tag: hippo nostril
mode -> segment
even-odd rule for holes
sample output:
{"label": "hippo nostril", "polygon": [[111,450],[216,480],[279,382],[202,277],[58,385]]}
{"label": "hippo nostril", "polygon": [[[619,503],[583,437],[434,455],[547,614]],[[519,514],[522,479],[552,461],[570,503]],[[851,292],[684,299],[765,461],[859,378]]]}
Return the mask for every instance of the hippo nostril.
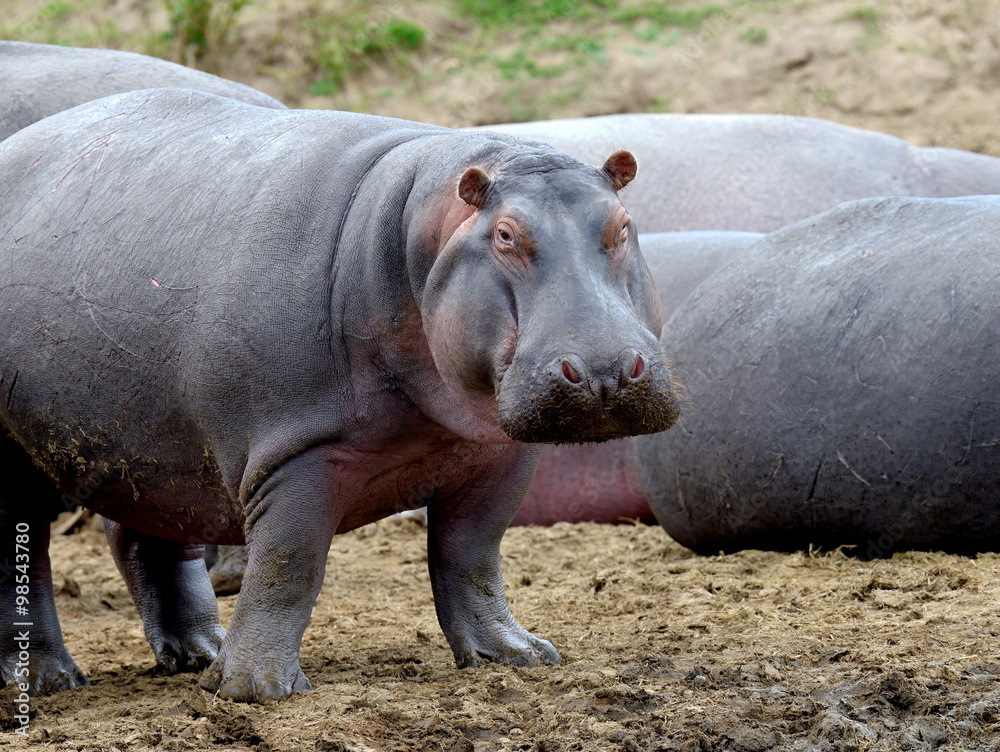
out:
{"label": "hippo nostril", "polygon": [[578,373],[568,361],[563,361],[562,366],[562,374],[570,383],[577,384],[581,383],[582,379]]}
{"label": "hippo nostril", "polygon": [[637,354],[636,358],[630,377],[633,380],[637,379],[641,376],[645,369],[645,365],[641,355]]}

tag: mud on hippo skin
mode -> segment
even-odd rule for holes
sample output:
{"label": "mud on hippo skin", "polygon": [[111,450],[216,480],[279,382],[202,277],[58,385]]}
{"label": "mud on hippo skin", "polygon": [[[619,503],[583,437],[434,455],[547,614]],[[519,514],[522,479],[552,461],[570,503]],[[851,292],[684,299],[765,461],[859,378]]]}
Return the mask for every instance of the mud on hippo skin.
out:
{"label": "mud on hippo skin", "polygon": [[[559,661],[554,646],[520,627],[507,607],[499,563],[499,543],[532,478],[539,447],[515,441],[502,426],[528,426],[518,439],[567,441],[574,432],[571,416],[552,428],[523,419],[502,393],[506,381],[526,411],[571,389],[579,439],[668,429],[677,414],[671,374],[659,345],[660,303],[617,191],[636,174],[632,155],[619,151],[597,169],[538,144],[350,113],[268,110],[189,90],[158,89],[106,98],[45,119],[0,142],[0,215],[0,327],[9,332],[0,366],[0,422],[14,439],[1,447],[13,463],[34,460],[58,489],[72,488],[81,467],[117,468],[86,504],[109,519],[109,540],[160,664],[181,671],[214,659],[201,683],[226,698],[266,701],[310,686],[298,661],[299,645],[323,579],[331,537],[406,508],[428,505],[428,559],[437,616],[460,667],[490,660],[526,665]],[[247,542],[249,560],[230,629],[223,639],[199,545]],[[36,648],[72,675],[54,608],[40,616]],[[7,541],[37,484],[25,497],[3,497],[0,536]],[[38,598],[52,603],[45,546],[38,542]],[[0,632],[0,670],[8,677],[11,639]],[[648,414],[628,406],[627,391],[648,396]],[[58,685],[42,666],[41,691]],[[618,379],[617,399],[608,401],[608,377]],[[0,588],[4,609],[12,608],[12,590]],[[560,317],[552,315],[557,300],[572,301]]]}

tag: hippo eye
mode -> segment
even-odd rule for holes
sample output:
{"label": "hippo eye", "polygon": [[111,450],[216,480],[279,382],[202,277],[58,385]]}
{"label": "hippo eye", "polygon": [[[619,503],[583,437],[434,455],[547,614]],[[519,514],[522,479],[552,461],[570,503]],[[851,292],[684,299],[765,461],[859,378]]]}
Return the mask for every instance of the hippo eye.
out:
{"label": "hippo eye", "polygon": [[495,234],[499,246],[513,246],[514,242],[514,232],[512,227],[504,222],[500,222],[496,227]]}
{"label": "hippo eye", "polygon": [[626,225],[621,228],[617,241],[616,245],[622,246],[627,242],[629,235],[628,230],[628,226]]}

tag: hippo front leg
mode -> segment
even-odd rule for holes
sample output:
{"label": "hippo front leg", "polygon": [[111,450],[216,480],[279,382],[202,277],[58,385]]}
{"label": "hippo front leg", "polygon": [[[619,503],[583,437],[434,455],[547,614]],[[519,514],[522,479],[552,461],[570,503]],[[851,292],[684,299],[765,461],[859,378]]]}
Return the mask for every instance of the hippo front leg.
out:
{"label": "hippo front leg", "polygon": [[486,476],[475,479],[464,492],[428,506],[428,559],[436,610],[441,627],[452,649],[459,668],[475,666],[483,660],[532,667],[540,662],[555,664],[560,662],[559,654],[551,643],[528,632],[514,618],[507,605],[500,566],[500,542],[530,483],[538,460],[539,447],[517,445],[509,449],[506,462],[492,468]]}
{"label": "hippo front leg", "polygon": [[326,451],[319,447],[292,458],[268,477],[247,507],[246,520],[248,562],[234,615],[216,662],[203,675],[200,686],[225,698],[251,702],[279,699],[295,691],[312,689],[299,664],[299,646],[325,575],[326,556],[344,508],[337,503],[347,495],[337,485],[337,471]]}
{"label": "hippo front leg", "polygon": [[145,635],[150,644],[159,665],[171,673],[200,670],[216,659],[225,633],[219,622],[217,602],[204,564],[203,546],[182,544],[138,532],[105,518],[105,529],[112,555],[125,581],[142,620]]}

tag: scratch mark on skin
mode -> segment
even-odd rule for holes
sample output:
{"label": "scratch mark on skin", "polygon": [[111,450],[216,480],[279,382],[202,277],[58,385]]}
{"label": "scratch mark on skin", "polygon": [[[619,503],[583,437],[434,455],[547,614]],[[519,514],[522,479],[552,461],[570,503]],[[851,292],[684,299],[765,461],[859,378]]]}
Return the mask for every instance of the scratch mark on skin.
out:
{"label": "scratch mark on skin", "polygon": [[10,408],[14,391],[19,375],[19,371],[15,371],[15,373],[11,383],[6,402],[6,407],[9,414]]}
{"label": "scratch mark on skin", "polygon": [[185,287],[171,287],[158,282],[158,281],[151,277],[150,280],[155,287],[173,291],[188,291],[197,289],[197,286]]}
{"label": "scratch mark on skin", "polygon": [[859,366],[856,364],[854,368],[855,372],[856,379],[859,384],[865,387],[875,389],[881,389],[884,387],[865,382],[861,379],[859,371]]}
{"label": "scratch mark on skin", "polygon": [[876,433],[876,437],[890,452],[894,454],[894,450],[892,448],[881,435]]}
{"label": "scratch mark on skin", "polygon": [[871,488],[871,484],[863,477],[853,469],[841,452],[837,449],[837,456],[839,461],[860,481],[867,487]]}
{"label": "scratch mark on skin", "polygon": [[[72,172],[82,161],[90,156],[99,148],[108,146],[115,136],[117,132],[115,131],[104,137],[95,140],[91,142],[92,148],[75,160],[71,166],[57,183],[53,190],[57,190]],[[101,158],[98,163],[97,168],[99,170],[106,152],[102,152]]]}

